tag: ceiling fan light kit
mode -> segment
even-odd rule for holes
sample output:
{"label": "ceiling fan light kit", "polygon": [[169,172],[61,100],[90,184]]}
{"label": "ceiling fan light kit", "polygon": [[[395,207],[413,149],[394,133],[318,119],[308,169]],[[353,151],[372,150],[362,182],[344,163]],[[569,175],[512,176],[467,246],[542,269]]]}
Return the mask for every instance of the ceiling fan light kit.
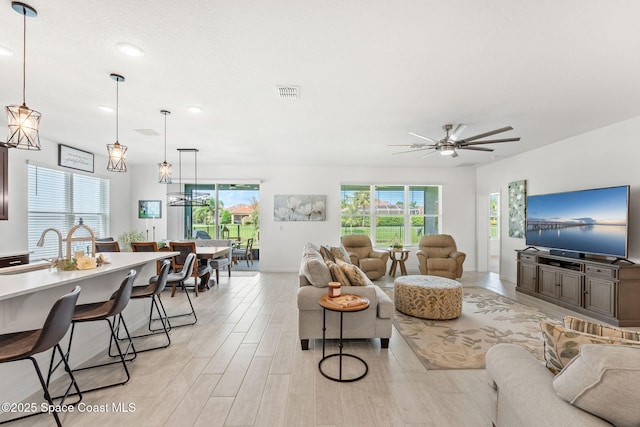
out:
{"label": "ceiling fan light kit", "polygon": [[458,124],[452,133],[453,124],[446,124],[442,127],[445,132],[445,137],[439,141],[410,131],[409,134],[418,138],[428,141],[428,143],[396,144],[391,144],[388,146],[395,146],[408,147],[410,150],[393,153],[398,154],[411,153],[421,151],[428,151],[419,158],[423,158],[437,151],[443,156],[448,156],[454,158],[459,156],[457,150],[468,150],[490,152],[495,151],[491,148],[479,147],[477,145],[520,141],[519,137],[497,139],[485,140],[480,139],[500,133],[513,130],[511,126],[504,127],[480,134],[465,138],[460,139],[460,136],[467,126],[463,124]]}

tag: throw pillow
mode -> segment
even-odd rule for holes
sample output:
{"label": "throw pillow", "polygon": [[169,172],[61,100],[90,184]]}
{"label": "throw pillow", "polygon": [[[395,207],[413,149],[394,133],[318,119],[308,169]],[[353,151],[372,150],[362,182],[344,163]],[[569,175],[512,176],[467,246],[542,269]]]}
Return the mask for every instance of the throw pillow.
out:
{"label": "throw pillow", "polygon": [[543,337],[544,345],[544,353],[547,368],[555,374],[561,371],[578,353],[581,346],[585,344],[612,344],[633,346],[640,348],[640,342],[611,337],[603,337],[571,330],[559,325],[543,321],[540,325]]}
{"label": "throw pillow", "polygon": [[347,263],[351,263],[351,260],[349,255],[343,245],[341,245],[337,247],[330,247],[330,251],[333,256],[334,260],[334,261],[341,260]]}
{"label": "throw pillow", "polygon": [[614,425],[623,427],[640,425],[640,407],[637,403],[638,384],[640,384],[640,349],[625,346],[609,345],[592,345],[588,344],[582,346],[578,356],[571,361],[553,380],[553,386],[559,396],[575,406],[606,420]]}
{"label": "throw pillow", "polygon": [[340,282],[342,286],[351,286],[351,283],[342,270],[335,262],[331,261],[326,262],[330,270],[333,281]]}
{"label": "throw pillow", "polygon": [[319,253],[315,254],[310,251],[303,256],[302,263],[302,272],[307,279],[313,286],[320,287],[328,287],[328,282],[332,281],[331,274],[323,259],[321,257]]}
{"label": "throw pillow", "polygon": [[629,331],[614,327],[591,322],[571,316],[564,316],[564,326],[569,329],[600,336],[613,337],[636,341],[640,341],[640,332],[636,331]]}
{"label": "throw pillow", "polygon": [[320,248],[320,252],[322,256],[325,261],[331,261],[335,262],[334,256],[331,252],[331,248],[328,246],[321,246]]}
{"label": "throw pillow", "polygon": [[367,284],[364,278],[364,275],[360,269],[356,266],[352,264],[345,262],[341,260],[336,260],[337,264],[347,277],[352,286],[364,286]]}

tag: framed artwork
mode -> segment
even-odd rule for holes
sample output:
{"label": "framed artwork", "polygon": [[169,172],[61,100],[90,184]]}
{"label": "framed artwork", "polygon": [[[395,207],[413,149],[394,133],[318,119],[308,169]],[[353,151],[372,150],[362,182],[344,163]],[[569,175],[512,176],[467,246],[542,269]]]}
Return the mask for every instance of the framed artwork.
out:
{"label": "framed artwork", "polygon": [[525,238],[526,214],[526,180],[521,180],[519,181],[515,181],[508,184],[509,225],[509,237],[521,238]]}
{"label": "framed artwork", "polygon": [[274,221],[326,221],[326,195],[274,195]]}
{"label": "framed artwork", "polygon": [[89,152],[61,144],[58,144],[58,165],[65,167],[84,171],[94,173],[94,154]]}
{"label": "framed artwork", "polygon": [[161,218],[161,207],[162,205],[160,200],[139,200],[138,205],[138,210],[139,218],[145,219],[154,218]]}

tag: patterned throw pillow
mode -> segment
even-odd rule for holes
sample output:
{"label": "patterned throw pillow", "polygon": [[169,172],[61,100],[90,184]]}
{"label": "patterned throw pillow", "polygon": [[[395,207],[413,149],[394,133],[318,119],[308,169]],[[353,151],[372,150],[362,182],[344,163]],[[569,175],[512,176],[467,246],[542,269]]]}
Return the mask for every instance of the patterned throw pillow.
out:
{"label": "patterned throw pillow", "polygon": [[320,252],[322,256],[325,261],[330,261],[335,262],[334,256],[331,252],[331,248],[328,246],[324,246],[324,245],[320,247]]}
{"label": "patterned throw pillow", "polygon": [[351,260],[344,246],[341,245],[337,247],[330,247],[330,251],[334,259],[334,261],[341,260],[347,263],[351,263]]}
{"label": "patterned throw pillow", "polygon": [[333,281],[340,282],[342,286],[352,286],[349,280],[342,270],[335,262],[331,261],[327,261],[326,263],[331,273]]}
{"label": "patterned throw pillow", "polygon": [[362,272],[358,267],[354,265],[340,260],[336,260],[337,264],[347,277],[352,286],[364,286],[367,284],[364,278],[364,274]]}
{"label": "patterned throw pillow", "polygon": [[640,341],[640,332],[636,331],[629,331],[614,327],[602,325],[597,323],[593,323],[588,321],[571,316],[564,316],[564,326],[568,329],[585,333],[606,337],[613,337],[636,341]]}
{"label": "patterned throw pillow", "polygon": [[627,345],[640,348],[640,342],[612,337],[604,337],[572,330],[570,330],[562,326],[544,321],[540,324],[544,342],[544,351],[546,366],[550,371],[556,374],[562,370],[579,352],[580,346],[586,344],[608,344]]}

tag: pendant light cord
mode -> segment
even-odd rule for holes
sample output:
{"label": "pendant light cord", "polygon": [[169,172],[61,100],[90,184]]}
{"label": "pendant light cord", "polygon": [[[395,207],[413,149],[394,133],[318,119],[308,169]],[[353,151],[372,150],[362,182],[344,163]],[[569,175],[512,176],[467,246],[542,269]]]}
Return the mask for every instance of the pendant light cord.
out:
{"label": "pendant light cord", "polygon": [[119,125],[119,82],[120,82],[119,78],[116,78],[116,143],[119,143],[119,131],[118,133]]}
{"label": "pendant light cord", "polygon": [[164,162],[166,165],[167,161],[166,163],[167,141],[167,113],[165,112],[163,113],[164,117]]}
{"label": "pendant light cord", "polygon": [[27,16],[26,11],[23,7],[23,106],[26,106],[26,95],[25,97],[26,89],[26,18]]}

